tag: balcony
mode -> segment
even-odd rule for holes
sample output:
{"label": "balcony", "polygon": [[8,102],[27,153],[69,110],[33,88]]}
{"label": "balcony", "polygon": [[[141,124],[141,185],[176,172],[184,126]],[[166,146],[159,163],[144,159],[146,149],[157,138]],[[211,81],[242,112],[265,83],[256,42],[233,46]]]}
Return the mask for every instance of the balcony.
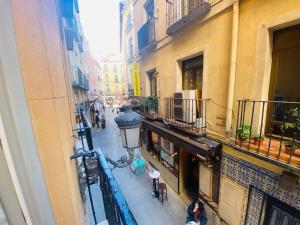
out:
{"label": "balcony", "polygon": [[298,171],[300,171],[300,103],[296,97],[294,102],[291,98],[289,101],[262,101],[242,100],[238,101],[238,109],[236,125],[235,147],[249,154],[259,156],[259,157],[278,165]]}
{"label": "balcony", "polygon": [[138,97],[131,97],[131,103],[133,106],[133,110],[134,110],[144,116],[145,118],[153,120],[159,120],[163,121],[166,125],[194,136],[206,136],[206,125],[207,105],[208,99],[188,99],[176,98],[172,97],[164,99],[164,115],[159,114],[158,110],[159,102],[157,96],[149,96],[147,97],[142,96]]}
{"label": "balcony", "polygon": [[[82,143],[79,149],[75,149],[75,154],[70,157],[71,160],[76,160],[78,167],[79,186],[83,200],[86,200],[86,195],[88,195],[89,201],[85,204],[89,204],[92,209],[87,211],[92,215],[92,219],[91,224],[101,224],[96,215],[104,213],[108,223],[105,224],[109,224],[138,225],[127,203],[117,182],[114,177],[110,168],[108,162],[101,149],[94,149],[91,129],[91,125],[86,115],[82,110],[78,114],[79,128],[73,131],[77,131]],[[98,212],[99,199],[104,207],[104,212]],[[100,189],[101,195],[96,194],[95,189],[96,187]],[[102,201],[98,198],[102,195]]]}
{"label": "balcony", "polygon": [[206,125],[207,105],[208,99],[186,99],[170,97],[164,99],[164,122],[170,126],[182,131],[198,136],[206,136]]}
{"label": "balcony", "polygon": [[133,110],[137,112],[147,118],[153,120],[158,119],[159,115],[158,110],[158,97],[154,96],[146,96],[148,97],[142,96],[134,96],[136,97],[131,97],[131,103],[133,107]]}
{"label": "balcony", "polygon": [[172,35],[181,30],[187,26],[194,21],[202,18],[210,11],[211,7],[210,3],[206,0],[167,0],[167,34]]}
{"label": "balcony", "polygon": [[81,89],[86,91],[90,90],[89,89],[88,79],[86,77],[78,67],[75,67],[75,69],[74,73],[75,79],[73,79],[73,81],[72,85],[74,89]]}
{"label": "balcony", "polygon": [[153,18],[149,18],[146,23],[142,26],[138,32],[138,45],[139,53],[143,55],[144,54],[149,51],[155,48],[156,46],[155,27],[155,19]]}

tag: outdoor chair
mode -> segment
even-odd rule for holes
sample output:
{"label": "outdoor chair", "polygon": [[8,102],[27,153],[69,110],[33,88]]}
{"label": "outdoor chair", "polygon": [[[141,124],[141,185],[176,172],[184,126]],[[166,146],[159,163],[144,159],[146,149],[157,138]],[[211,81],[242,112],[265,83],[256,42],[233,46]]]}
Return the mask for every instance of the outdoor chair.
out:
{"label": "outdoor chair", "polygon": [[158,187],[159,195],[159,200],[160,198],[162,205],[163,203],[165,198],[168,202],[167,186],[165,183],[159,183]]}
{"label": "outdoor chair", "polygon": [[134,175],[139,176],[137,175],[144,174],[146,169],[146,168],[144,159],[141,157],[136,160],[133,160],[130,166],[129,167],[131,171],[130,174],[131,178]]}

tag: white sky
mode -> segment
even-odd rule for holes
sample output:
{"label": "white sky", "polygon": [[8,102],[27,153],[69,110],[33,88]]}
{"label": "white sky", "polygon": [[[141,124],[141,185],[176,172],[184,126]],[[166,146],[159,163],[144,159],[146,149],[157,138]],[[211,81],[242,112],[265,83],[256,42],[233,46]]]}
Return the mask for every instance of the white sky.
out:
{"label": "white sky", "polygon": [[119,52],[119,0],[78,0],[79,3],[80,17],[84,32],[89,43],[91,51],[96,58],[97,59],[110,53],[115,53]]}

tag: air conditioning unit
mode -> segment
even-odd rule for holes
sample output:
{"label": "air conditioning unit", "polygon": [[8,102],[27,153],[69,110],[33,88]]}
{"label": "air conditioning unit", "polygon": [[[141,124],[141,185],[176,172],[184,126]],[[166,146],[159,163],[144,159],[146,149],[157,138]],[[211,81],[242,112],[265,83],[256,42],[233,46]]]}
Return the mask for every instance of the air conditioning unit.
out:
{"label": "air conditioning unit", "polygon": [[184,91],[175,92],[174,95],[174,116],[176,120],[181,121],[187,123],[194,123],[196,120],[196,91],[194,90],[182,90]]}

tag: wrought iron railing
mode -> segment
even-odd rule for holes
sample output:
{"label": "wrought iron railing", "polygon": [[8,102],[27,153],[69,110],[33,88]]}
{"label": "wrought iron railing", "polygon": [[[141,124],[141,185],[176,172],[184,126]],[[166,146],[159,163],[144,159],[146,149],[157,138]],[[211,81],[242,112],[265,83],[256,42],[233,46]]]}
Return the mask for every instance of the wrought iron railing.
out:
{"label": "wrought iron railing", "polygon": [[164,118],[166,123],[176,128],[195,135],[206,135],[206,129],[207,105],[208,99],[186,99],[169,97],[164,99],[164,110],[165,114]]}
{"label": "wrought iron railing", "polygon": [[[77,131],[82,143],[82,148],[76,150],[75,154],[69,158],[72,160],[76,160],[80,163],[79,168],[84,169],[78,171],[81,194],[84,195],[87,188],[92,211],[93,220],[95,225],[99,223],[96,217],[96,210],[93,202],[100,200],[99,199],[95,199],[91,190],[91,185],[95,184],[99,177],[100,183],[100,189],[102,196],[106,219],[110,225],[138,225],[121,191],[119,186],[112,173],[106,158],[100,149],[94,149],[91,133],[91,127],[86,115],[81,110],[80,115],[80,120],[79,127],[73,131]],[[86,150],[85,142],[82,136],[85,136],[89,150]],[[122,162],[119,162],[117,166],[122,167]],[[111,159],[110,163],[114,163]]]}
{"label": "wrought iron railing", "polygon": [[155,19],[153,18],[151,18],[146,21],[146,23],[139,29],[138,34],[138,48],[140,52],[146,51],[152,49],[156,44],[155,25]]}
{"label": "wrought iron railing", "polygon": [[167,32],[168,34],[172,34],[186,26],[187,26],[187,24],[193,21],[209,12],[211,6],[210,5],[209,0],[167,0],[167,9],[166,7],[167,15]]}
{"label": "wrought iron railing", "polygon": [[294,167],[300,168],[300,102],[280,101],[264,101],[238,100],[238,109],[236,125],[235,145],[256,154],[266,157],[271,160]]}
{"label": "wrought iron railing", "polygon": [[131,98],[131,101],[132,109],[142,115],[153,119],[157,118],[159,115],[158,108],[159,104],[159,100],[157,96],[135,96]]}

